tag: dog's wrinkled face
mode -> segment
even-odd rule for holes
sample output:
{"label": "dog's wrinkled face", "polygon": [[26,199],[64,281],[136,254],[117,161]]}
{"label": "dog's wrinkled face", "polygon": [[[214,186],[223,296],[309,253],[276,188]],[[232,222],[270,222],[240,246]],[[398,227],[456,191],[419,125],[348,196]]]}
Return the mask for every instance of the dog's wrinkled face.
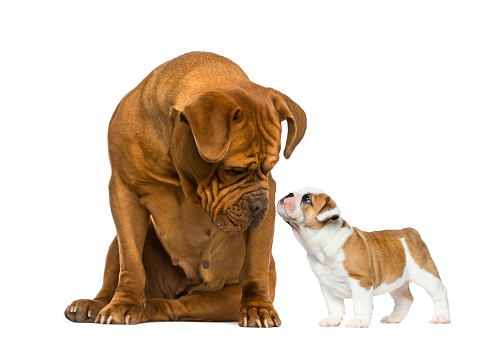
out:
{"label": "dog's wrinkled face", "polygon": [[[243,93],[214,92],[203,95],[188,105],[180,115],[180,121],[187,124],[193,136],[192,140],[186,141],[180,149],[182,153],[181,167],[177,167],[186,196],[195,196],[195,202],[205,211],[216,228],[226,233],[235,234],[242,232],[250,226],[258,228],[266,215],[269,202],[269,173],[279,159],[282,120],[289,120],[289,138],[285,152],[285,157],[289,157],[295,146],[300,142],[305,130],[305,113],[289,99],[284,100],[272,91],[273,98],[263,95],[255,98]],[[186,128],[183,124],[182,131]]]}
{"label": "dog's wrinkled face", "polygon": [[340,211],[333,200],[321,190],[313,188],[305,188],[299,191],[290,193],[279,201],[277,205],[277,209],[278,213],[293,229],[297,231],[302,227],[314,230],[322,228],[326,222],[330,220],[335,221],[340,218]]}
{"label": "dog's wrinkled face", "polygon": [[220,230],[228,233],[235,234],[244,231],[249,225],[255,228],[259,227],[266,214],[269,201],[269,186],[268,177],[269,173],[279,159],[279,142],[282,130],[276,126],[271,127],[270,123],[261,123],[265,131],[274,134],[269,141],[263,138],[255,122],[251,122],[246,119],[241,118],[234,121],[232,130],[236,137],[232,139],[230,147],[226,155],[218,165],[209,181],[200,181],[197,190],[197,194],[200,198],[202,207],[206,211],[214,225]]}

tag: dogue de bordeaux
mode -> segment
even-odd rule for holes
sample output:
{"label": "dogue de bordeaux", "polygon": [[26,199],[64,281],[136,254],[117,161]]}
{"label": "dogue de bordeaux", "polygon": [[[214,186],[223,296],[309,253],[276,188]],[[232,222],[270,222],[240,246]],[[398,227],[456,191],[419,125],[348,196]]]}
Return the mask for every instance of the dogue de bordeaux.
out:
{"label": "dogue de bordeaux", "polygon": [[108,133],[109,154],[112,171],[109,185],[110,205],[117,232],[107,254],[102,288],[93,300],[76,300],[65,310],[65,316],[73,322],[87,322],[133,324],[150,321],[237,321],[240,326],[274,327],[282,324],[273,306],[276,280],[275,263],[271,253],[275,218],[275,184],[270,171],[279,160],[282,121],[287,120],[288,130],[284,156],[288,159],[305,134],[307,117],[301,107],[281,92],[252,83],[240,67],[225,57],[205,52],[191,52],[168,61],[154,70],[134,89],[121,100],[110,121]]}

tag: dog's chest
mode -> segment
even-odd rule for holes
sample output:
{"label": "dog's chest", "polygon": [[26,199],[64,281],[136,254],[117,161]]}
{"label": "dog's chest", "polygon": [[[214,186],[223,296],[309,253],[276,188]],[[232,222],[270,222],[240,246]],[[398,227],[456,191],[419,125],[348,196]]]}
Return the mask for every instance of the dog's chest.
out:
{"label": "dog's chest", "polygon": [[244,260],[245,250],[243,234],[233,235],[222,233],[213,226],[208,217],[202,209],[195,205],[187,202],[184,198],[172,197],[166,193],[158,195],[151,194],[141,200],[151,212],[151,217],[157,235],[162,245],[171,258],[173,264],[181,267],[189,280],[194,283],[204,282],[208,285],[237,280]]}
{"label": "dog's chest", "polygon": [[223,280],[228,281],[238,277],[243,262],[245,251],[243,235],[231,235],[225,234],[213,227],[209,220],[202,222],[202,220],[193,218],[186,216],[176,223],[168,223],[163,217],[161,221],[156,221],[156,231],[163,246],[171,257],[173,264],[177,264],[184,270],[187,277],[194,280],[199,279],[203,281]]}

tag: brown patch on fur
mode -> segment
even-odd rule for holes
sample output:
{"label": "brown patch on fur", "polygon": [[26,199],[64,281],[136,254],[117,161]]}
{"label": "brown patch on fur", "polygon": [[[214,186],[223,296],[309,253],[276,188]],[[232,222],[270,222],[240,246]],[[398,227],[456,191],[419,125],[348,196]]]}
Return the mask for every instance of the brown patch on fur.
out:
{"label": "brown patch on fur", "polygon": [[343,247],[345,255],[344,267],[348,271],[350,276],[360,281],[360,285],[367,289],[376,288],[383,284],[388,284],[394,282],[403,275],[404,270],[406,263],[406,258],[404,249],[400,240],[403,236],[403,232],[390,230],[377,232],[363,232],[354,227],[354,233],[348,238]]}
{"label": "brown patch on fur", "polygon": [[415,229],[411,228],[406,228],[401,231],[405,231],[405,240],[407,244],[409,251],[414,260],[420,267],[433,275],[438,278],[440,278],[439,273],[433,260],[426,245],[419,234]]}
{"label": "brown patch on fur", "polygon": [[308,194],[311,198],[312,205],[306,204],[302,207],[302,211],[306,221],[306,226],[312,230],[321,229],[325,225],[326,221],[321,221],[317,219],[318,214],[327,210],[331,210],[337,206],[336,204],[330,197],[323,193],[321,194],[313,194]]}
{"label": "brown patch on fur", "polygon": [[364,232],[354,227],[354,233],[348,238],[343,247],[345,255],[344,267],[348,271],[350,276],[360,281],[360,285],[366,289],[379,287],[383,284],[390,284],[394,282],[402,276],[406,265],[406,256],[405,251],[400,239],[404,237],[411,255],[418,265],[435,276],[440,277],[426,245],[422,240],[418,232],[411,228],[407,228],[400,230],[390,230],[371,232]]}

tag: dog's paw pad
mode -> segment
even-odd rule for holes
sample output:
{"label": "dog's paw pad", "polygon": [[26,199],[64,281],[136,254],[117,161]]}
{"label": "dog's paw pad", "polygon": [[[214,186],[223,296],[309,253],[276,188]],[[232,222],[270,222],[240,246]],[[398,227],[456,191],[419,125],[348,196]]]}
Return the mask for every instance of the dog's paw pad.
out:
{"label": "dog's paw pad", "polygon": [[272,327],[278,327],[282,324],[276,311],[273,307],[271,303],[261,303],[257,304],[248,302],[247,304],[243,304],[240,310],[239,319],[239,326],[244,327],[263,327],[267,328]]}
{"label": "dog's paw pad", "polygon": [[102,308],[103,304],[94,300],[85,299],[81,299],[73,302],[67,307],[64,313],[67,319],[73,322],[94,322],[96,317]]}
{"label": "dog's paw pad", "polygon": [[109,304],[100,311],[95,320],[95,323],[106,324],[126,324],[126,325],[139,323],[141,319],[141,316],[145,308],[144,304],[140,304],[134,303],[126,304],[112,303]]}

